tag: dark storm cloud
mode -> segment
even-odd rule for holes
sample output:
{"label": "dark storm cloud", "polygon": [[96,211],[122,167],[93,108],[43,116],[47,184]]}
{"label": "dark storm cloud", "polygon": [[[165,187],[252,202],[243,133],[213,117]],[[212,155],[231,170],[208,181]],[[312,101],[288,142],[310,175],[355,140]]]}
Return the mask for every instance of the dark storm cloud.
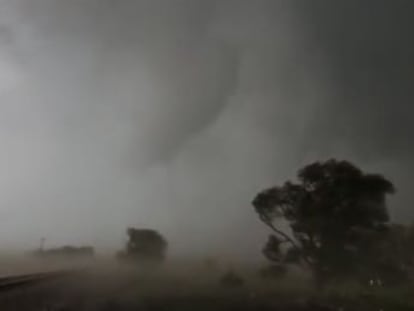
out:
{"label": "dark storm cloud", "polygon": [[[210,32],[210,23],[216,13],[215,2],[195,1],[52,1],[44,0],[36,2],[22,1],[2,2],[3,41],[1,58],[2,80],[2,136],[4,178],[2,217],[9,220],[4,225],[3,244],[36,243],[45,234],[52,243],[86,240],[101,245],[115,245],[127,225],[154,226],[164,231],[178,231],[177,225],[187,224],[186,218],[176,214],[177,210],[171,198],[170,182],[175,174],[170,174],[168,164],[184,146],[217,119],[236,87],[239,62],[238,52],[232,44]],[[19,228],[17,235],[13,228]]]}
{"label": "dark storm cloud", "polygon": [[[67,79],[67,83],[58,91],[72,101],[70,107],[63,101],[53,101],[47,109],[56,110],[62,115],[58,121],[72,125],[75,119],[82,115],[81,123],[85,125],[95,116],[109,112],[130,118],[127,122],[136,120],[136,133],[144,132],[144,137],[137,136],[136,146],[150,136],[151,143],[140,149],[141,157],[147,152],[146,158],[155,160],[159,157],[164,159],[174,152],[187,137],[202,128],[218,115],[235,85],[237,70],[237,52],[231,45],[209,37],[208,26],[215,7],[214,2],[194,1],[123,1],[115,5],[113,1],[72,1],[68,2],[44,0],[36,3],[21,0],[19,7],[20,19],[28,21],[33,29],[28,40],[37,41],[22,52],[34,72],[42,71],[51,78]],[[147,94],[145,106],[150,109],[140,109],[136,98]],[[132,147],[129,156],[136,156]],[[120,107],[112,108],[118,100]],[[157,119],[154,123],[153,114]],[[66,84],[72,84],[72,89]]]}
{"label": "dark storm cloud", "polygon": [[326,56],[325,64],[330,70],[334,95],[331,103],[324,105],[319,123],[315,127],[322,133],[321,144],[333,139],[345,141],[358,152],[368,157],[402,158],[411,157],[414,151],[413,105],[414,95],[413,83],[414,79],[414,2],[405,0],[389,1],[328,1],[318,0],[314,1],[302,2],[298,7],[303,17],[304,24],[315,45],[321,48]]}
{"label": "dark storm cloud", "polygon": [[368,169],[383,172],[394,180],[400,190],[395,204],[396,215],[413,216],[406,207],[412,203],[407,186],[414,178],[408,169],[412,152],[411,109],[413,72],[410,1],[307,1],[241,0],[213,1],[191,0],[143,0],[139,1],[79,0],[68,1],[42,0],[2,0],[0,15],[0,107],[1,177],[1,218],[6,220],[1,227],[3,244],[33,245],[44,235],[50,243],[92,242],[98,247],[119,247],[125,226],[132,225],[158,228],[168,236],[175,251],[197,254],[235,254],[239,257],[258,256],[265,233],[250,206],[251,199],[258,190],[292,177],[298,167],[311,160],[334,156],[350,158]]}

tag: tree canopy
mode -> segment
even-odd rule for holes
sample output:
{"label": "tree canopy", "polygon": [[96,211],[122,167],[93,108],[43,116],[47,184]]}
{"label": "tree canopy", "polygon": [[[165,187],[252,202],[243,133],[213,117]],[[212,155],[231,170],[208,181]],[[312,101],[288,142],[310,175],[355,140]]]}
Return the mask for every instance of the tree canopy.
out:
{"label": "tree canopy", "polygon": [[[287,181],[281,186],[272,187],[261,192],[255,197],[252,203],[261,220],[274,231],[264,249],[265,256],[277,264],[296,263],[304,263],[312,269],[317,279],[343,275],[363,269],[375,256],[377,243],[384,235],[388,227],[389,216],[386,205],[386,195],[395,192],[393,184],[381,175],[365,173],[349,162],[332,159],[324,162],[316,162],[306,166],[299,170],[297,176],[299,181],[295,182]],[[290,230],[281,230],[280,226],[276,225],[276,220],[284,220]]]}
{"label": "tree canopy", "polygon": [[164,237],[158,232],[152,229],[147,229],[127,228],[128,241],[124,252],[120,253],[121,257],[143,262],[157,262],[162,261],[165,257],[168,244]]}

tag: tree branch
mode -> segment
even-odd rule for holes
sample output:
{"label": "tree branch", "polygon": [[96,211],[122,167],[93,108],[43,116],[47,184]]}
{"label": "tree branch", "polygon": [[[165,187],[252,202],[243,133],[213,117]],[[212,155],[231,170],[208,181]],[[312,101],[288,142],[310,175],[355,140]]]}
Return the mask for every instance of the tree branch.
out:
{"label": "tree branch", "polygon": [[283,242],[289,242],[295,249],[299,251],[300,255],[301,254],[303,255],[301,256],[308,265],[311,266],[312,264],[307,257],[303,254],[302,253],[301,249],[293,239],[288,235],[282,231],[278,229],[273,225],[271,221],[267,220],[265,216],[260,215],[260,217],[261,221],[269,227],[276,233],[284,238],[286,240]]}

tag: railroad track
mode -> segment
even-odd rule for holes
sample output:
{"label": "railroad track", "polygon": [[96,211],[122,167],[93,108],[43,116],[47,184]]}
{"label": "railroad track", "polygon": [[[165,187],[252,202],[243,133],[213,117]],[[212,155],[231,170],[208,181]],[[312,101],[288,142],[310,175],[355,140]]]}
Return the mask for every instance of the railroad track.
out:
{"label": "railroad track", "polygon": [[10,276],[4,277],[0,277],[0,293],[6,291],[19,287],[25,286],[32,285],[45,281],[64,277],[74,273],[76,271],[70,270],[60,270],[58,271],[48,272],[29,274]]}

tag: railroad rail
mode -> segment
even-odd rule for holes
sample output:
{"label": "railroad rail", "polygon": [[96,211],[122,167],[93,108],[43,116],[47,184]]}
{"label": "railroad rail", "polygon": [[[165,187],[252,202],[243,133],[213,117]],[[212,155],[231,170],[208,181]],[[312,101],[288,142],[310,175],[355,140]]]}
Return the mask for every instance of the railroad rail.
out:
{"label": "railroad rail", "polygon": [[37,284],[43,281],[55,279],[67,276],[75,272],[72,270],[60,270],[58,271],[46,272],[29,274],[0,277],[0,293],[6,291],[19,287]]}

